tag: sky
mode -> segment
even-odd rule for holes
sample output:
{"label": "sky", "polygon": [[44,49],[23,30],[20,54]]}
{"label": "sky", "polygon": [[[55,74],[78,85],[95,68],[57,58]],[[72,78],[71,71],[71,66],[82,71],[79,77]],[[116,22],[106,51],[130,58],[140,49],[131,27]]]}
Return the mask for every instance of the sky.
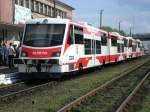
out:
{"label": "sky", "polygon": [[150,33],[150,0],[59,0],[71,6],[76,9],[73,12],[73,19],[76,21],[85,21],[94,26],[99,27],[100,22],[100,10],[103,10],[103,18],[102,25],[105,26],[110,26],[110,27],[118,29],[119,27],[119,20],[121,24],[121,30],[123,30],[128,34],[130,30],[130,26],[132,30],[132,33]]}

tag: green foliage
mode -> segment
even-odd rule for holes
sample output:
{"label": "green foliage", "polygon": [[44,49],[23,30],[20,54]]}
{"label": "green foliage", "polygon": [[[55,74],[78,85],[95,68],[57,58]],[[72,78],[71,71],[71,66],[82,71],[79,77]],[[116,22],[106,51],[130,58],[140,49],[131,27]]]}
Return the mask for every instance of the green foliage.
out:
{"label": "green foliage", "polygon": [[104,26],[100,29],[102,29],[108,32],[117,32],[121,35],[125,36],[127,34],[122,30],[120,30],[120,33],[117,29],[113,28],[112,28],[108,26]]}

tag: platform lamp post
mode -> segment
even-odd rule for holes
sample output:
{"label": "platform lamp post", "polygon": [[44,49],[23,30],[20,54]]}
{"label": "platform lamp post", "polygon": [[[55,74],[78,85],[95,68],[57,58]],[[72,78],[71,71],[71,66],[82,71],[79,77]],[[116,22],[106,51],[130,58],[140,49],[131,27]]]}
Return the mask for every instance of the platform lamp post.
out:
{"label": "platform lamp post", "polygon": [[100,30],[102,27],[102,19],[103,11],[105,10],[100,10]]}

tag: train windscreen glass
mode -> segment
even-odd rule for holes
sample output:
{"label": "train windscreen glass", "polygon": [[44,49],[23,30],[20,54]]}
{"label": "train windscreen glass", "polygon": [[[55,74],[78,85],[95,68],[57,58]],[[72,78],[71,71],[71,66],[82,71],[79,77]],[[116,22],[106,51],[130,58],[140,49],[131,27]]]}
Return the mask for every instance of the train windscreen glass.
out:
{"label": "train windscreen glass", "polygon": [[62,45],[64,36],[65,28],[65,24],[27,24],[26,26],[24,38],[23,44],[28,46],[39,47],[48,47]]}

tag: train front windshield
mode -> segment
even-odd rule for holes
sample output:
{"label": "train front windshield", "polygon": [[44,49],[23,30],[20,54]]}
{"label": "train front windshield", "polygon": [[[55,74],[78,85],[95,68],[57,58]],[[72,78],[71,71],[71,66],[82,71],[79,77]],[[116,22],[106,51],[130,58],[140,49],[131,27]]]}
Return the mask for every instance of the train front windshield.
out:
{"label": "train front windshield", "polygon": [[23,43],[25,45],[35,47],[48,47],[62,45],[64,36],[65,28],[65,24],[27,24],[26,26],[24,38]]}

